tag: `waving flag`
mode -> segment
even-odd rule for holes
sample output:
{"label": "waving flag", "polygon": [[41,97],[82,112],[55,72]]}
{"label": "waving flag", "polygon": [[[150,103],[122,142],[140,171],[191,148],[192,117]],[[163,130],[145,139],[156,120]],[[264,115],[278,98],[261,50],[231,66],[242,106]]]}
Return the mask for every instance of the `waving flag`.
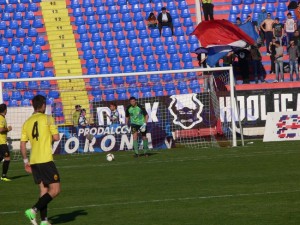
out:
{"label": "waving flag", "polygon": [[200,42],[202,47],[208,48],[209,47],[218,46],[223,45],[221,46],[227,45],[235,47],[244,47],[248,44],[252,45],[255,44],[255,41],[241,29],[230,22],[226,20],[212,20],[206,21],[201,22],[191,34],[196,36]]}
{"label": "waving flag", "polygon": [[252,23],[250,22],[246,22],[248,23],[245,23],[239,26],[240,30],[241,29],[247,34],[256,42],[259,36],[254,27]]}
{"label": "waving flag", "polygon": [[232,47],[230,46],[214,46],[216,47],[212,47],[208,48],[208,54],[207,52],[208,57],[207,58],[206,63],[211,67],[215,66],[218,61],[222,58],[228,54],[228,52],[232,51]]}

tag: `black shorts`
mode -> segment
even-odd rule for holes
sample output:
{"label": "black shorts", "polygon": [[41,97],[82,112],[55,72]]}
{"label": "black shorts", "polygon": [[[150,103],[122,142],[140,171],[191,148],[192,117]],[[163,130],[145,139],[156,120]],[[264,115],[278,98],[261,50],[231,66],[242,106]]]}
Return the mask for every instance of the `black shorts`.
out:
{"label": "black shorts", "polygon": [[[131,125],[131,133],[133,134],[140,131],[138,130],[140,129],[142,125],[132,124]],[[145,137],[146,137],[147,130],[147,126],[145,132],[140,132],[144,138]]]}
{"label": "black shorts", "polygon": [[37,184],[41,184],[39,183],[43,182],[44,186],[48,186],[50,184],[55,183],[59,183],[60,181],[60,177],[57,169],[53,161],[45,163],[31,165],[32,172],[34,180],[34,182]]}
{"label": "black shorts", "polygon": [[10,155],[9,149],[7,144],[1,144],[0,147],[0,158],[9,157]]}

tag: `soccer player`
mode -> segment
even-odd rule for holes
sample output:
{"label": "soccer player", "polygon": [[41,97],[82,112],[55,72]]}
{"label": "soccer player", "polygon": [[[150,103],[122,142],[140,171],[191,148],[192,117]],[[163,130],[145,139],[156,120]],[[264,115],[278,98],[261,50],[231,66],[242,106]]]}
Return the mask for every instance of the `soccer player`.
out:
{"label": "soccer player", "polygon": [[[46,98],[41,95],[36,95],[32,101],[34,112],[32,116],[27,119],[23,125],[20,146],[26,172],[32,173],[35,183],[39,185],[40,193],[40,197],[33,207],[25,211],[25,215],[33,225],[37,225],[36,219],[36,215],[39,210],[41,219],[40,225],[51,225],[47,220],[47,206],[60,192],[60,176],[53,161],[52,150],[52,142],[60,139],[57,127],[55,124],[53,117],[45,114],[46,104]],[[26,150],[26,143],[29,139],[31,147],[30,161],[27,157]]]}
{"label": "soccer player", "polygon": [[7,123],[5,117],[7,113],[7,108],[6,104],[0,104],[0,163],[4,157],[4,161],[2,167],[2,172],[1,181],[11,181],[11,180],[7,178],[7,174],[10,162],[10,154],[9,149],[7,143],[7,133],[12,130],[12,127],[11,126],[7,126]]}
{"label": "soccer player", "polygon": [[143,143],[144,154],[147,158],[148,154],[147,155],[148,144],[148,140],[146,136],[147,128],[148,115],[145,109],[145,108],[138,104],[135,97],[130,97],[130,104],[126,109],[126,121],[125,123],[127,126],[130,118],[131,133],[132,131],[133,137],[133,144],[135,155],[135,157],[139,157],[138,148],[138,140],[137,142],[138,137],[138,133],[139,131],[142,135]]}

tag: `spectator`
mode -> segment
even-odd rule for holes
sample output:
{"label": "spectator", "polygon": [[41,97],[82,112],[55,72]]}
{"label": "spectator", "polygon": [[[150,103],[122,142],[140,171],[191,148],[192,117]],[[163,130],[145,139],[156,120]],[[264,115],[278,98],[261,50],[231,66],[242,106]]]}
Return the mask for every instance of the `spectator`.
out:
{"label": "spectator", "polygon": [[276,48],[275,41],[276,43],[276,38],[274,37],[273,36],[272,41],[269,46],[269,50],[271,54],[270,56],[271,64],[271,69],[270,73],[273,74],[275,74],[275,62]]}
{"label": "spectator", "polygon": [[[296,30],[294,34],[294,37],[291,39],[294,41],[295,47],[296,45],[300,54],[300,35],[299,30]],[[298,61],[298,66],[300,63],[300,56],[299,54]]]}
{"label": "spectator", "polygon": [[203,68],[207,68],[206,60],[207,58],[207,54],[205,53],[199,53],[198,55],[197,53],[198,65]]}
{"label": "spectator", "polygon": [[287,15],[287,19],[284,25],[284,27],[287,37],[287,43],[290,43],[290,39],[291,41],[294,35],[295,29],[296,31],[296,26],[297,26],[295,21],[292,17],[291,13],[288,13]]}
{"label": "spectator", "polygon": [[290,75],[290,81],[293,81],[293,74],[295,70],[296,78],[297,82],[299,79],[298,59],[299,55],[299,51],[293,40],[291,40],[287,51],[289,56]]}
{"label": "spectator", "polygon": [[212,0],[202,0],[202,5],[205,21],[212,20],[214,20],[213,13],[214,5],[212,4]]}
{"label": "spectator", "polygon": [[258,82],[258,75],[260,75],[260,78],[261,82],[264,82],[264,75],[262,65],[261,59],[262,60],[261,54],[257,46],[256,45],[252,45],[250,51],[252,62],[254,73],[256,85]]}
{"label": "spectator", "polygon": [[237,17],[236,20],[236,24],[237,26],[241,26],[242,24],[240,17]]}
{"label": "spectator", "polygon": [[229,51],[227,55],[223,57],[223,67],[232,65],[234,60],[234,53],[233,51]]}
{"label": "spectator", "polygon": [[151,12],[148,17],[147,22],[147,23],[149,29],[157,28],[157,26],[158,22],[156,17],[155,16],[153,12]]}
{"label": "spectator", "polygon": [[86,110],[84,109],[82,109],[80,115],[78,122],[79,125],[82,126],[87,126],[88,124],[86,117]]}
{"label": "spectator", "polygon": [[243,78],[243,82],[244,84],[248,84],[249,82],[249,58],[250,52],[246,49],[241,49],[236,52],[236,56],[238,57],[238,64],[240,72],[240,74]]}
{"label": "spectator", "polygon": [[273,25],[273,34],[276,39],[276,40],[280,42],[280,45],[282,45],[282,39],[284,32],[284,25],[281,23],[280,22],[278,16],[277,18],[276,16],[275,21]]}
{"label": "spectator", "polygon": [[163,26],[167,26],[171,28],[172,34],[173,36],[174,34],[173,27],[172,18],[170,14],[171,13],[166,12],[166,7],[162,7],[161,9],[162,11],[158,16],[158,27],[161,35],[161,31]]}
{"label": "spectator", "polygon": [[269,13],[267,13],[267,17],[262,23],[260,26],[260,28],[264,31],[266,43],[267,53],[267,55],[270,55],[269,49],[269,45],[272,40],[273,34],[273,25],[274,21],[271,17],[271,14]]}
{"label": "spectator", "polygon": [[261,7],[261,11],[262,12],[258,13],[257,24],[259,32],[259,37],[260,35],[261,42],[264,47],[265,43],[264,45],[265,40],[265,35],[263,29],[261,29],[261,25],[266,18],[267,18],[267,14],[266,10],[264,6]]}
{"label": "spectator", "polygon": [[275,66],[276,76],[276,80],[274,80],[274,83],[277,83],[278,81],[282,82],[284,81],[283,72],[283,53],[284,51],[282,46],[281,46],[279,41],[275,41],[275,47],[276,45],[275,52],[276,50],[275,61]]}

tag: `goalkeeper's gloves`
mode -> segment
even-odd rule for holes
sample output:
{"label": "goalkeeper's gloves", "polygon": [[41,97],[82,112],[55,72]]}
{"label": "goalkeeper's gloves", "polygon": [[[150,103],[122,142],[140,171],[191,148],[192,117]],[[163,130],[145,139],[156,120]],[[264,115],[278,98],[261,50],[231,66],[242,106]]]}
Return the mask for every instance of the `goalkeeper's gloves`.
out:
{"label": "goalkeeper's gloves", "polygon": [[144,123],[140,128],[140,130],[141,132],[145,132],[146,130],[146,123]]}

